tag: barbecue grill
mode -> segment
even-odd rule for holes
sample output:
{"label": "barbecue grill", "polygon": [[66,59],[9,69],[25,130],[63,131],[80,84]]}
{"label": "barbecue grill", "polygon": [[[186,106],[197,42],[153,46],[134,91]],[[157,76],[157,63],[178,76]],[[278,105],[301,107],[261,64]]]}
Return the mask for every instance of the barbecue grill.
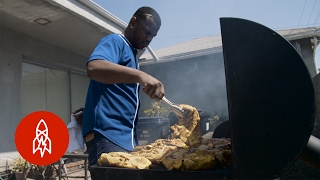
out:
{"label": "barbecue grill", "polygon": [[311,136],[315,118],[315,94],[311,77],[301,57],[290,43],[274,31],[260,24],[243,19],[235,18],[220,18],[227,90],[229,117],[231,129],[233,166],[205,171],[191,171],[187,172],[169,171],[160,166],[155,166],[147,170],[137,170],[121,168],[91,166],[91,179],[201,179],[274,179],[280,176],[300,157],[306,162],[319,169],[319,156],[320,152],[319,139]]}

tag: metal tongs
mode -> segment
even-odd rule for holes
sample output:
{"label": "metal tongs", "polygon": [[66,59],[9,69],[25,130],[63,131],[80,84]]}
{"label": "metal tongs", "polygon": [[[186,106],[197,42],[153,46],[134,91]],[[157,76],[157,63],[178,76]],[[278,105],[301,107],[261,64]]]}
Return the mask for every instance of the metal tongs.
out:
{"label": "metal tongs", "polygon": [[162,98],[162,99],[171,109],[176,115],[183,118],[185,114],[183,109],[178,106],[177,104],[173,103],[170,101],[165,97]]}

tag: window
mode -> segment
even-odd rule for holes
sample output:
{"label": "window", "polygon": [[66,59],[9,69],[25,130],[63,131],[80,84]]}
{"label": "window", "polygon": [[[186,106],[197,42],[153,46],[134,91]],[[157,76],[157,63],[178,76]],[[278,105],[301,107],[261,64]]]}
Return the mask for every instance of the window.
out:
{"label": "window", "polygon": [[89,78],[85,75],[75,73],[71,73],[71,97],[72,111],[74,111],[80,108],[80,107],[84,107],[85,103],[86,95],[89,83]]}
{"label": "window", "polygon": [[22,115],[23,117],[32,112],[41,110],[45,110],[54,113],[64,120],[67,125],[70,121],[70,116],[71,112],[81,107],[84,107],[84,105],[89,79],[84,75],[72,73],[68,70],[51,67],[23,62],[22,65]]}

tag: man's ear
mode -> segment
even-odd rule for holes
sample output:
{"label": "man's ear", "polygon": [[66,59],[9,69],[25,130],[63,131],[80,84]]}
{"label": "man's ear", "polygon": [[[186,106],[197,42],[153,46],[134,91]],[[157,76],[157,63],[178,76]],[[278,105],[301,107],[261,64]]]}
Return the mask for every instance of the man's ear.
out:
{"label": "man's ear", "polygon": [[130,28],[132,28],[136,26],[137,24],[137,19],[134,15],[131,19],[129,24]]}

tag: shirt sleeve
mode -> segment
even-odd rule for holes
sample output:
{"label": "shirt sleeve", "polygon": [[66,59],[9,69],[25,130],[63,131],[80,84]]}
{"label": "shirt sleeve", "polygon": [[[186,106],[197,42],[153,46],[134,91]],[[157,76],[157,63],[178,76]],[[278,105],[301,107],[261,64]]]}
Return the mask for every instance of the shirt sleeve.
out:
{"label": "shirt sleeve", "polygon": [[120,52],[119,43],[115,37],[115,36],[110,35],[101,39],[98,44],[95,48],[89,59],[87,63],[93,60],[98,60],[96,59],[103,60],[107,60],[114,63],[119,63]]}

